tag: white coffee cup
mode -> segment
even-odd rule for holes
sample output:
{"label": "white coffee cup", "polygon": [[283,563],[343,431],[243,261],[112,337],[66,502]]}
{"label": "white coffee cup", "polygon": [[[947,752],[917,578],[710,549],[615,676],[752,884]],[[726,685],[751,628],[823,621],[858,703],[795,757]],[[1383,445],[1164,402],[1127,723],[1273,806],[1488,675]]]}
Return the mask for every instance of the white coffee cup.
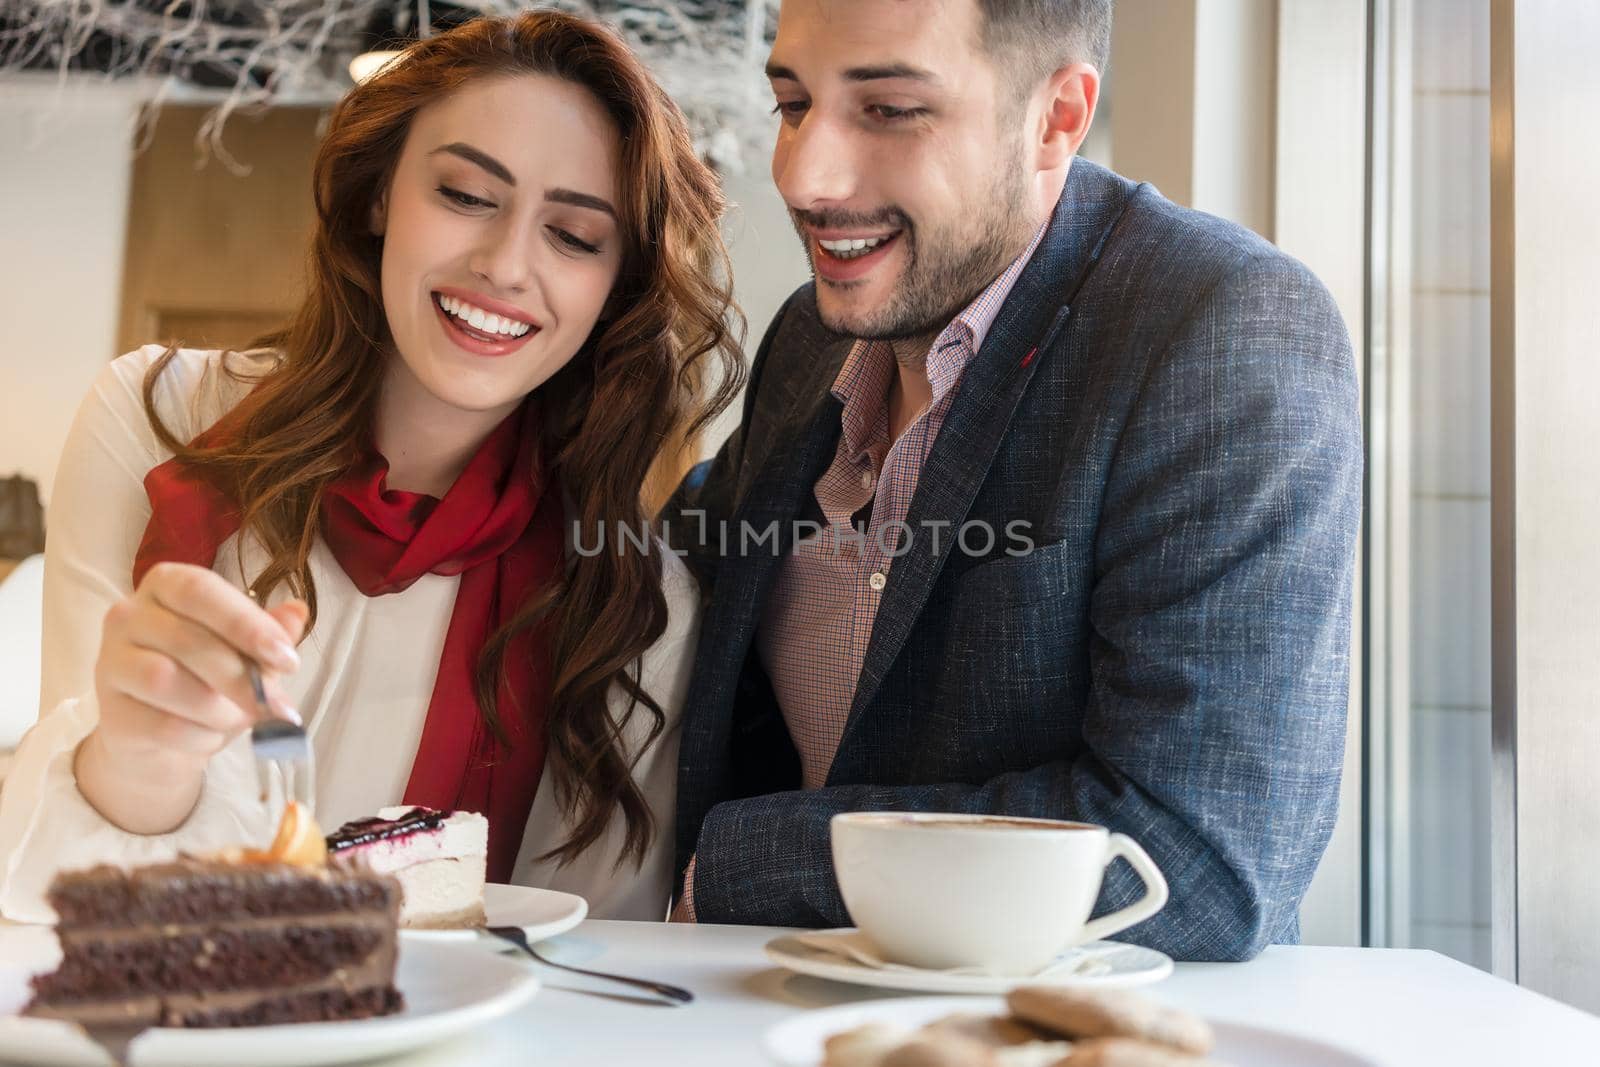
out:
{"label": "white coffee cup", "polygon": [[[1154,915],[1168,900],[1167,882],[1145,851],[1133,839],[1092,824],[1004,816],[881,812],[839,814],[831,819],[832,854],[841,895],[854,923],[891,961],[928,969],[979,967],[993,974],[1033,975],[1068,947],[1110,936]],[[1119,856],[1129,861],[1147,889],[1138,902],[1090,921],[1106,867]]]}

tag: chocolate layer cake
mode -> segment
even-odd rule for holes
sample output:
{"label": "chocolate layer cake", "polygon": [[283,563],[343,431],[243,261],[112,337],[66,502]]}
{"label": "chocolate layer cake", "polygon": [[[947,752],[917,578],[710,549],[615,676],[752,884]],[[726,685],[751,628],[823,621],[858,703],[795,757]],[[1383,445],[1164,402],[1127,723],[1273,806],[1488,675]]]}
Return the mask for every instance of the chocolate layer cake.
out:
{"label": "chocolate layer cake", "polygon": [[392,879],[364,872],[298,866],[282,863],[188,858],[129,871],[107,866],[59,875],[49,891],[64,959],[56,972],[33,979],[34,997],[25,1014],[97,1026],[224,1027],[360,1018],[398,1012],[403,1002],[394,984],[399,887]]}
{"label": "chocolate layer cake", "polygon": [[413,806],[381,809],[377,817],[348,822],[326,838],[327,851],[333,865],[395,876],[402,885],[401,926],[408,928],[441,929],[484,926],[486,921],[483,900],[486,868],[487,822],[482,815],[469,812],[448,812]]}

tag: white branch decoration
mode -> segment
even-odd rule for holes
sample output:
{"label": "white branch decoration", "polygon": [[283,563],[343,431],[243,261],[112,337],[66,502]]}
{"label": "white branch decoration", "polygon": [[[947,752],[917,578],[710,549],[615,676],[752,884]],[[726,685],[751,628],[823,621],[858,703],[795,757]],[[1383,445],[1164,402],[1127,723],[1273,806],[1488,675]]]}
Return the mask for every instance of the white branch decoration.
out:
{"label": "white branch decoration", "polygon": [[[152,111],[183,83],[218,90],[224,95],[202,125],[197,141],[235,170],[244,169],[225,152],[221,134],[228,118],[241,108],[253,109],[284,101],[333,100],[348,88],[347,61],[370,44],[369,30],[376,24],[412,34],[428,4],[409,0],[5,0],[0,5],[0,75],[24,69],[56,71],[63,82],[70,78],[150,78],[155,85]],[[457,0],[450,6],[503,15],[534,8],[554,8],[601,19],[618,29],[684,110],[702,156],[723,170],[737,173],[769,144],[770,128],[762,64],[776,25],[778,0]]]}

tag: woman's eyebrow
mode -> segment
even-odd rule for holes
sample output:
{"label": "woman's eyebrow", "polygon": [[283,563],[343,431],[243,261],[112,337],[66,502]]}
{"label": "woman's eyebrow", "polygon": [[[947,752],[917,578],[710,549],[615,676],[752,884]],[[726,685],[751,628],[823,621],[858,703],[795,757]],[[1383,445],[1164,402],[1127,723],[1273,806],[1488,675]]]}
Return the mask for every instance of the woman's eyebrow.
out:
{"label": "woman's eyebrow", "polygon": [[[430,155],[444,153],[453,154],[478,166],[508,185],[515,187],[517,181],[508,168],[493,157],[474,147],[462,142],[455,142],[433,150]],[[598,210],[616,220],[617,213],[613,205],[602,197],[565,188],[553,188],[545,193],[546,201]]]}
{"label": "woman's eyebrow", "polygon": [[605,213],[615,220],[617,216],[616,210],[610,202],[598,196],[564,188],[552,188],[545,193],[545,201],[588,208]]}
{"label": "woman's eyebrow", "polygon": [[462,142],[455,142],[435,149],[429,154],[434,155],[442,153],[453,154],[476,165],[508,185],[515,186],[516,182],[512,173],[505,165],[481,150]]}

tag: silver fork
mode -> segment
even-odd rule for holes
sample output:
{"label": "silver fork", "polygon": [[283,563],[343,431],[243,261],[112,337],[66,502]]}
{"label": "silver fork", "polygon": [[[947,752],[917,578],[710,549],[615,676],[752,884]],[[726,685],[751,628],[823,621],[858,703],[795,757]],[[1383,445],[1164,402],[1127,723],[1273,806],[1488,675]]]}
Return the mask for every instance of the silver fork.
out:
{"label": "silver fork", "polygon": [[[263,802],[269,795],[269,765],[276,764],[284,783],[285,798],[298,801],[307,812],[315,812],[315,774],[313,753],[304,727],[275,717],[256,722],[251,731],[251,740]],[[259,710],[266,715],[272,714],[265,701],[258,670],[252,663],[251,672]]]}
{"label": "silver fork", "polygon": [[315,789],[314,755],[303,726],[278,717],[271,709],[267,699],[259,665],[247,656],[245,663],[259,717],[252,729],[251,738],[262,802],[266,802],[269,795],[269,766],[276,763],[284,783],[285,798],[299,802],[307,813],[314,813]]}
{"label": "silver fork", "polygon": [[693,994],[678,986],[651,980],[589,970],[557,962],[539,953],[529,941],[523,928],[516,926],[485,926],[481,930],[514,946],[538,962],[547,966],[594,978],[620,983],[651,992],[670,1004],[681,1005],[694,1002]]}

